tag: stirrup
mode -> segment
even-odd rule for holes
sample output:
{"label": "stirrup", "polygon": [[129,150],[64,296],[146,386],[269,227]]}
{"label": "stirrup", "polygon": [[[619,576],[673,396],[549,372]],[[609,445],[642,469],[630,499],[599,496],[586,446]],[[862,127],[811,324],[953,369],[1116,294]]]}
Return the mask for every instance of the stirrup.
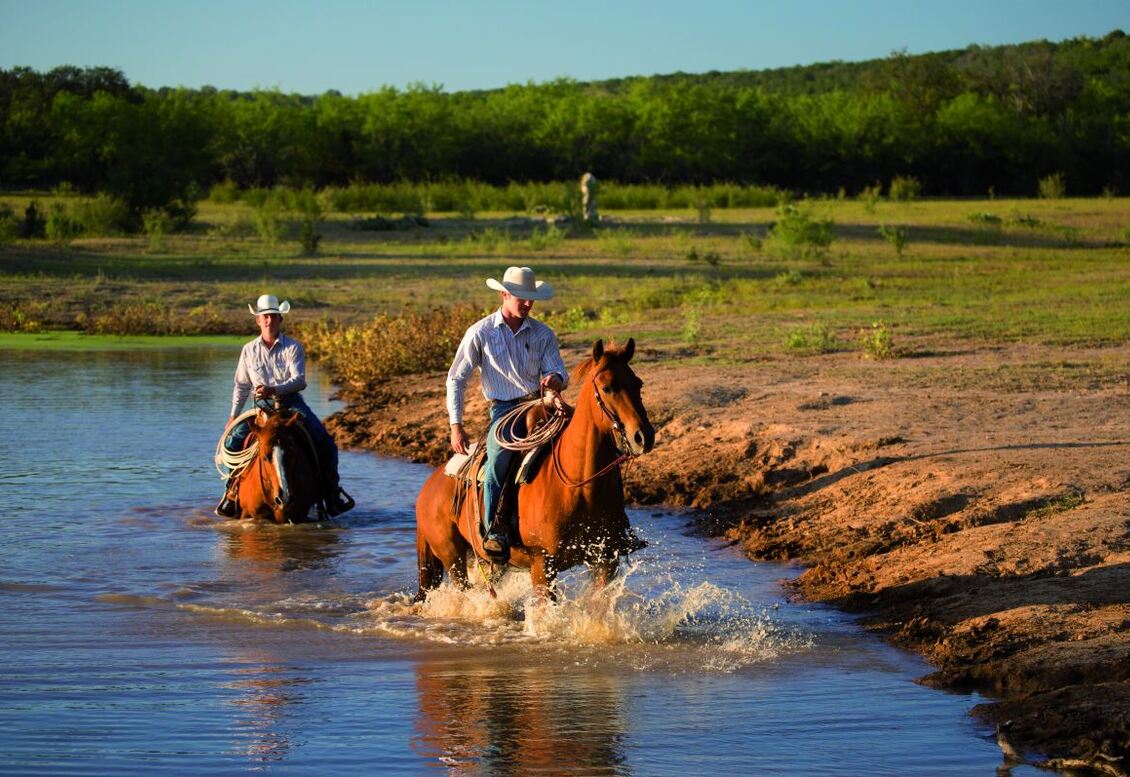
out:
{"label": "stirrup", "polygon": [[355,507],[355,502],[351,496],[342,488],[338,487],[332,495],[323,500],[326,512],[331,516],[336,516],[347,512]]}

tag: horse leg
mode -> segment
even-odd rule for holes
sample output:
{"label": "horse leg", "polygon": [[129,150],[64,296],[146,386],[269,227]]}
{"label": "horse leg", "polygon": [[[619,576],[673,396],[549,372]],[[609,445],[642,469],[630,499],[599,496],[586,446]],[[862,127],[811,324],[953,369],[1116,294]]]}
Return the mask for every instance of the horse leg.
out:
{"label": "horse leg", "polygon": [[546,554],[540,553],[534,555],[531,561],[530,572],[531,580],[535,593],[539,599],[545,599],[556,602],[557,598],[554,583],[557,572],[553,558]]}
{"label": "horse leg", "polygon": [[592,563],[590,569],[594,592],[598,592],[603,590],[616,574],[619,560],[618,556],[596,560]]}
{"label": "horse leg", "polygon": [[417,551],[419,582],[419,588],[412,601],[421,602],[426,598],[427,591],[439,586],[443,576],[444,568],[441,562],[435,555],[421,533],[417,531]]}

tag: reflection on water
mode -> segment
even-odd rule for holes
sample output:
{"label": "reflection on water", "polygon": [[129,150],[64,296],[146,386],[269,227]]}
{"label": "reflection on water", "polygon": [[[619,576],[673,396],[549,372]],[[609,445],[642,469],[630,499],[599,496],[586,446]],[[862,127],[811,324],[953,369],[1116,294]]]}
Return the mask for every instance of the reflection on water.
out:
{"label": "reflection on water", "polygon": [[234,754],[245,757],[250,762],[260,764],[283,761],[296,745],[293,729],[297,727],[290,724],[289,719],[301,717],[305,696],[302,688],[311,681],[306,678],[293,675],[293,670],[278,664],[278,658],[264,651],[237,657],[241,664],[230,672],[237,678],[222,685],[239,693],[231,702],[237,709],[234,721]]}
{"label": "reflection on water", "polygon": [[[441,587],[423,606],[409,601],[416,586],[413,500],[428,468],[354,452],[342,454],[342,476],[359,505],[341,520],[299,527],[217,521],[210,513],[221,489],[210,460],[226,416],[237,349],[193,352],[1,354],[0,389],[7,407],[0,417],[5,557],[0,586],[0,770],[6,775],[60,773],[84,775],[217,774],[285,769],[288,774],[449,772],[455,774],[952,774],[989,773],[1001,760],[990,733],[976,727],[965,714],[978,698],[938,694],[913,683],[928,667],[867,637],[841,614],[785,602],[777,580],[787,569],[750,563],[730,550],[685,535],[678,515],[632,513],[650,543],[601,598],[593,599],[583,574],[564,575],[561,606],[533,606],[527,574],[508,575],[498,586],[499,598]],[[53,446],[51,457],[28,457],[44,442],[44,397],[69,397],[51,405],[51,428],[67,430],[68,446]],[[312,375],[307,401],[324,416],[329,387]]]}
{"label": "reflection on water", "polygon": [[594,775],[627,773],[624,746],[626,722],[622,711],[623,681],[612,674],[590,673],[569,677],[534,666],[514,668],[446,661],[423,661],[415,665],[419,710],[412,747],[423,756],[443,762],[451,774],[521,774]]}
{"label": "reflection on water", "polygon": [[272,524],[232,521],[222,529],[226,537],[225,550],[233,563],[232,568],[265,578],[276,578],[286,573],[301,570],[319,570],[330,566],[338,552],[338,533],[319,527],[277,526]]}

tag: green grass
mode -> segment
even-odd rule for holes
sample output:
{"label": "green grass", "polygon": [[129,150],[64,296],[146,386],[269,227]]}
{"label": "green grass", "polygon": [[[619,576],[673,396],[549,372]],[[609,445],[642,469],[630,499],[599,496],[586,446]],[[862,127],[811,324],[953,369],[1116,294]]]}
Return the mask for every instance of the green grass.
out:
{"label": "green grass", "polygon": [[178,347],[191,347],[210,346],[235,348],[254,337],[254,331],[249,330],[246,336],[224,335],[178,336],[138,335],[131,336],[89,335],[74,331],[51,331],[33,334],[0,332],[0,350],[51,350],[82,351],[151,350]]}
{"label": "green grass", "polygon": [[[766,236],[780,216],[776,207],[713,210],[709,224],[700,224],[692,210],[615,212],[615,227],[589,231],[550,233],[543,221],[501,212],[477,212],[474,219],[428,213],[430,227],[371,233],[350,228],[352,213],[327,212],[318,257],[303,256],[294,224],[275,246],[258,239],[252,227],[254,209],[246,203],[201,202],[197,223],[189,233],[163,235],[159,252],[145,236],[80,239],[67,245],[19,240],[0,246],[0,310],[21,310],[46,328],[80,328],[97,319],[136,327],[137,313],[160,305],[180,313],[174,318],[249,337],[253,332],[245,304],[267,290],[293,302],[292,322],[361,324],[379,316],[464,302],[489,308],[497,298],[484,284],[513,264],[531,265],[558,290],[553,300],[537,303],[533,312],[557,323],[567,342],[632,335],[657,354],[709,360],[743,361],[771,355],[802,359],[825,348],[801,345],[795,333],[819,320],[826,340],[859,351],[859,331],[883,320],[892,329],[901,354],[940,340],[1115,345],[1130,337],[1130,251],[1124,242],[1130,222],[1125,199],[1095,199],[875,202],[824,200],[812,205],[830,223],[833,241],[819,254],[782,255],[751,249],[750,236]],[[897,221],[912,249],[898,255],[878,228]],[[1001,217],[990,231],[969,216],[988,212]],[[29,197],[0,197],[21,211]],[[39,204],[46,209],[52,198],[40,195]]]}

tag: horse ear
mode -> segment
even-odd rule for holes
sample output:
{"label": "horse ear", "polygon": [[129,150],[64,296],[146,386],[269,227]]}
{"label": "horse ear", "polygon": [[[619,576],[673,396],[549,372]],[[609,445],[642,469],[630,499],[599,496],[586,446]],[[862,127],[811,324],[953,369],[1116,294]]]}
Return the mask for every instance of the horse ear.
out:
{"label": "horse ear", "polygon": [[268,416],[266,412],[260,409],[256,412],[255,421],[256,426],[261,427],[265,426],[268,419]]}
{"label": "horse ear", "polygon": [[635,344],[634,339],[630,336],[624,349],[622,358],[625,363],[629,362],[634,354]]}
{"label": "horse ear", "polygon": [[595,340],[593,347],[593,359],[594,363],[599,361],[603,355],[604,351],[604,347],[602,339]]}

